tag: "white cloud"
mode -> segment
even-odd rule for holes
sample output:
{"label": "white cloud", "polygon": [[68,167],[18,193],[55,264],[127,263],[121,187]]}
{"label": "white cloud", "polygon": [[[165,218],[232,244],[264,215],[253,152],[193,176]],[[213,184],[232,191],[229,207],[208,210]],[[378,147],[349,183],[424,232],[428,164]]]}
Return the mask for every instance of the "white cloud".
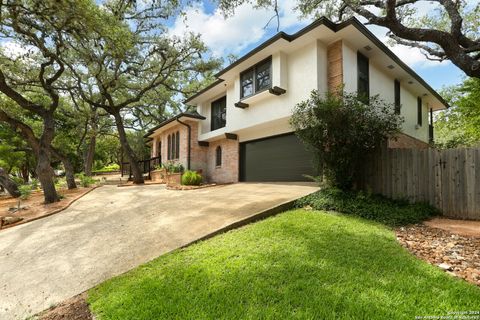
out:
{"label": "white cloud", "polygon": [[[276,20],[272,20],[267,28],[264,27],[274,14],[273,10],[269,9],[253,9],[251,5],[246,4],[240,6],[235,9],[235,13],[230,17],[225,18],[222,12],[217,9],[212,13],[207,13],[202,5],[197,5],[187,9],[184,17],[180,17],[176,19],[170,31],[171,35],[181,36],[188,32],[193,32],[201,35],[202,39],[216,56],[224,56],[230,53],[237,54],[250,45],[263,39],[269,30],[277,26]],[[293,12],[294,2],[286,0],[279,1],[280,15],[280,25],[283,30],[294,25],[301,25],[302,23]]]}
{"label": "white cloud", "polygon": [[[226,18],[220,10],[216,9],[211,13],[207,13],[203,5],[198,4],[187,9],[184,17],[178,17],[170,29],[170,33],[177,36],[181,36],[188,32],[193,32],[201,35],[202,39],[211,50],[215,56],[225,56],[231,53],[238,54],[247,47],[261,40],[265,40],[266,36],[276,29],[277,23],[275,19],[271,21],[267,29],[264,27],[274,14],[273,9],[253,9],[249,3],[236,8],[234,15]],[[449,64],[449,61],[439,62],[428,60],[420,49],[399,45],[391,45],[386,34],[387,29],[382,27],[370,25],[367,27],[398,56],[408,65],[413,68],[426,68]],[[309,19],[300,19],[298,14],[294,9],[297,2],[290,0],[279,0],[280,30],[286,30],[299,29],[307,24]],[[428,1],[419,4],[416,8],[419,16],[429,13],[433,8],[438,6]],[[359,17],[360,21],[365,22],[365,18]]]}

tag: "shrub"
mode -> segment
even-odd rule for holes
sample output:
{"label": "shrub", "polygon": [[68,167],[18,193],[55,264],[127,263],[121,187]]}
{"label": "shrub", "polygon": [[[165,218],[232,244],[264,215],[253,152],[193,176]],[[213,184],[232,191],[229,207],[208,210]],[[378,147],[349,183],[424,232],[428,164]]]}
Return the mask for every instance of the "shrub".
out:
{"label": "shrub", "polygon": [[83,187],[88,187],[97,182],[98,181],[89,176],[87,176],[83,173],[81,173],[77,175],[77,177],[80,181],[80,185]]}
{"label": "shrub", "polygon": [[120,166],[117,164],[112,164],[108,165],[96,170],[93,171],[96,173],[105,173],[118,171],[120,170]]}
{"label": "shrub", "polygon": [[360,101],[355,93],[344,93],[337,95],[328,93],[323,95],[314,90],[311,94],[310,99],[296,105],[290,122],[297,135],[316,156],[318,168],[323,167],[325,176],[330,185],[346,190],[351,189],[356,177],[355,173],[359,171],[367,155],[372,152],[387,138],[399,132],[402,118],[394,112],[394,105],[386,103],[378,98],[378,96],[370,97],[368,105]]}
{"label": "shrub", "polygon": [[336,211],[341,213],[355,215],[367,219],[376,221],[392,227],[416,223],[420,222],[439,213],[437,209],[425,203],[419,203],[411,204],[405,200],[394,200],[378,195],[373,195],[363,192],[350,191],[346,192],[336,188],[326,188],[296,201],[296,206],[301,207],[309,206],[316,210]]}
{"label": "shrub", "polygon": [[25,182],[23,178],[16,176],[10,176],[10,179],[15,182],[18,186],[21,185],[25,184]]}
{"label": "shrub", "polygon": [[32,187],[29,185],[21,185],[17,187],[20,193],[20,199],[24,200],[28,199],[31,194],[32,190]]}
{"label": "shrub", "polygon": [[30,182],[31,187],[33,190],[37,190],[40,186],[40,183],[38,179],[36,178],[32,178]]}
{"label": "shrub", "polygon": [[182,185],[200,185],[202,181],[203,180],[201,175],[195,171],[192,171],[188,170],[182,175],[181,180]]}
{"label": "shrub", "polygon": [[184,168],[182,164],[177,162],[176,162],[171,161],[164,164],[162,164],[162,167],[166,169],[168,173],[180,173],[184,171]]}
{"label": "shrub", "polygon": [[67,187],[67,183],[65,178],[56,178],[55,181],[55,186],[57,189],[60,188],[65,188]]}

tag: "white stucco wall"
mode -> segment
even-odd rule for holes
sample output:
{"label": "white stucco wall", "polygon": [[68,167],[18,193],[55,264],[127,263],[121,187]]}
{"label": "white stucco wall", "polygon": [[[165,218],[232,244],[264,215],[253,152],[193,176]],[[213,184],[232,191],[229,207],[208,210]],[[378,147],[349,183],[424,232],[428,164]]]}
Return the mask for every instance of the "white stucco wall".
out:
{"label": "white stucco wall", "polygon": [[[284,120],[289,118],[295,105],[299,102],[307,99],[313,89],[326,90],[326,48],[315,41],[289,54],[282,52],[272,55],[272,86],[278,86],[287,90],[286,94],[275,96],[266,91],[257,94],[241,101],[250,105],[245,109],[237,108],[233,105],[240,100],[240,81],[239,74],[231,81],[232,85],[226,86],[227,104],[227,116],[226,127],[210,133],[210,103],[216,99],[211,99],[199,105],[198,112],[208,118],[202,122],[201,132],[199,136],[200,140],[214,139],[217,134],[219,138],[226,132],[233,133],[245,132],[245,129],[252,128],[252,130],[248,135],[249,140],[268,136],[275,132],[287,132],[291,131],[287,121],[281,121],[283,128],[279,128],[277,120]],[[267,123],[272,123],[272,130],[265,128],[261,130],[254,128]],[[318,82],[317,70],[321,70],[322,80]]]}
{"label": "white stucco wall", "polygon": [[[199,140],[213,140],[223,138],[225,132],[239,134],[241,141],[245,141],[269,136],[273,134],[292,131],[287,122],[296,103],[307,100],[312,90],[316,89],[320,92],[326,92],[328,83],[327,74],[327,46],[319,40],[314,40],[290,53],[279,52],[272,54],[272,86],[278,86],[287,90],[287,93],[280,96],[275,96],[266,91],[257,94],[241,101],[250,105],[245,109],[237,108],[233,105],[240,100],[240,79],[238,74],[232,79],[226,79],[224,91],[213,98],[198,105],[198,112],[208,118],[201,122],[201,129],[199,133]],[[425,104],[423,108],[423,125],[417,129],[417,97],[407,89],[409,85],[401,81],[401,114],[405,119],[403,126],[404,133],[426,142],[428,141],[428,110]],[[385,71],[382,66],[376,66],[375,61],[369,60],[370,84],[370,95],[380,95],[386,102],[394,103],[394,78]],[[357,50],[344,40],[342,44],[344,88],[346,92],[355,92],[357,88]],[[226,94],[227,98],[227,114],[226,127],[212,132],[210,130],[210,103]]]}
{"label": "white stucco wall", "polygon": [[[423,125],[417,129],[417,96],[407,89],[409,84],[404,81],[400,81],[401,91],[400,90],[401,110],[401,114],[404,118],[404,122],[402,126],[402,131],[407,134],[424,142],[428,142],[428,106],[424,103],[422,108],[423,114]],[[383,70],[375,64],[375,61],[370,59],[369,64],[370,96],[378,95],[388,103],[394,103],[394,78],[390,76]],[[343,49],[344,83],[346,92],[355,92],[357,89],[357,51],[352,48],[348,43],[344,43]]]}

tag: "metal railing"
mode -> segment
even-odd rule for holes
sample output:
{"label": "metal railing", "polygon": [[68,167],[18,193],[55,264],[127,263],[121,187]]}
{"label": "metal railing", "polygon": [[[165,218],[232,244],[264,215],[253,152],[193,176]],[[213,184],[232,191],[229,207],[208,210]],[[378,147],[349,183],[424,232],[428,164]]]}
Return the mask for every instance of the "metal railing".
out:
{"label": "metal railing", "polygon": [[[154,170],[155,166],[161,164],[161,157],[153,157],[155,158],[151,158],[143,160],[138,160],[138,164],[144,175],[147,174],[147,179],[151,179],[151,175],[150,174],[152,170]],[[121,169],[121,175],[122,177],[128,175],[129,179],[130,180],[131,180],[133,175],[132,173],[131,166],[129,162],[122,162]]]}

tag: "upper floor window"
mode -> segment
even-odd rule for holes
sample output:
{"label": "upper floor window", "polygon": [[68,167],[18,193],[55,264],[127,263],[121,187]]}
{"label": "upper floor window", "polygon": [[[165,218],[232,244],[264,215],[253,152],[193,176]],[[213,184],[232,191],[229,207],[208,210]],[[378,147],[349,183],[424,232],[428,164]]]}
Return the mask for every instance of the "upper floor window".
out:
{"label": "upper floor window", "polygon": [[223,97],[211,103],[211,131],[224,127],[225,127],[226,123],[226,96]]}
{"label": "upper floor window", "polygon": [[357,64],[358,82],[357,93],[360,100],[368,104],[369,100],[369,62],[368,58],[363,55],[359,52],[357,52]]}
{"label": "upper floor window", "polygon": [[423,118],[422,102],[422,98],[420,97],[418,97],[417,100],[417,124],[420,126],[422,126]]}
{"label": "upper floor window", "polygon": [[241,98],[244,98],[266,89],[271,88],[271,63],[272,65],[271,56],[269,58],[259,63],[247,70],[241,73],[240,77],[241,87]]}
{"label": "upper floor window", "polygon": [[219,146],[217,146],[216,151],[215,165],[218,167],[222,165],[222,148]]}
{"label": "upper floor window", "polygon": [[395,112],[396,114],[400,114],[401,105],[400,92],[400,83],[399,81],[395,79],[394,84],[394,94]]}

